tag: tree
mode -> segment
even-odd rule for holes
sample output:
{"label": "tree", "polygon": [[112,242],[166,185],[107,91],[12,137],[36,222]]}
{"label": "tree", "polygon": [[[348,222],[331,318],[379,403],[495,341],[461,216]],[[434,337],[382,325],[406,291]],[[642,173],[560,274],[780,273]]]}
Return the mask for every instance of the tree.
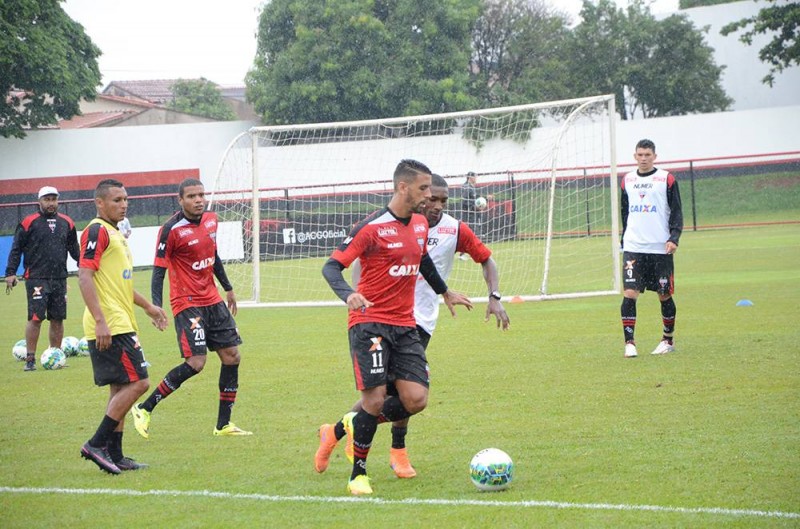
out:
{"label": "tree", "polygon": [[697,30],[684,15],[674,15],[661,21],[656,20],[642,0],[633,0],[626,10],[618,9],[611,0],[601,0],[596,4],[584,0],[581,16],[582,22],[573,32],[572,55],[580,59],[573,62],[571,85],[576,95],[588,96],[603,93],[615,94],[617,110],[623,119],[631,119],[640,113],[644,118],[726,110],[732,102],[721,87],[721,74],[724,67],[714,64],[713,49],[706,44],[704,34],[709,29]]}
{"label": "tree", "polygon": [[0,136],[24,138],[26,129],[56,124],[59,118],[69,119],[80,112],[80,99],[93,100],[101,78],[97,62],[101,52],[86,34],[82,26],[68,17],[60,5],[60,0],[16,0],[12,2],[0,1],[0,91],[3,95],[3,101],[0,105]]}
{"label": "tree", "polygon": [[716,5],[735,2],[740,0],[679,0],[678,6],[680,10],[692,8],[696,7],[700,7]]}
{"label": "tree", "polygon": [[[771,65],[768,75],[763,78],[762,82],[772,87],[775,81],[775,74],[781,72],[793,64],[800,65],[800,4],[796,2],[788,2],[783,5],[775,5],[761,9],[756,16],[747,18],[728,24],[722,28],[721,35],[728,35],[736,31],[753,26],[740,36],[739,40],[747,45],[752,45],[753,37],[758,34],[772,34],[772,40],[758,52],[760,60]],[[767,0],[774,3],[776,0]]]}
{"label": "tree", "polygon": [[235,120],[236,116],[231,107],[225,102],[217,85],[203,78],[198,79],[179,80],[171,86],[174,99],[168,103],[168,108],[178,111],[219,120]]}
{"label": "tree", "polygon": [[418,2],[414,0],[346,0],[323,2],[312,0],[273,0],[264,6],[259,20],[257,56],[246,80],[248,96],[265,123],[275,124],[353,120],[453,111],[471,108],[474,100],[468,92],[469,32],[478,14],[478,0],[451,0],[447,2]]}
{"label": "tree", "polygon": [[473,79],[473,93],[480,100],[479,107],[501,106],[566,98],[569,94],[566,85],[569,61],[566,44],[569,39],[569,20],[567,15],[554,10],[541,0],[485,0],[483,13],[478,19],[473,30],[471,71]]}

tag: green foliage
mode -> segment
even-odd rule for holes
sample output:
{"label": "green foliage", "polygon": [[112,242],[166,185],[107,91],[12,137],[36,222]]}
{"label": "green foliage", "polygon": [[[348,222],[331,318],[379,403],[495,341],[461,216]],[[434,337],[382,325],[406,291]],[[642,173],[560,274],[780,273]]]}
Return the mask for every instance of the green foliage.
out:
{"label": "green foliage", "polygon": [[[775,5],[761,9],[756,16],[743,19],[726,25],[721,30],[721,35],[728,35],[741,29],[749,28],[739,37],[740,41],[748,45],[752,44],[753,37],[758,34],[771,35],[772,40],[759,51],[759,57],[761,61],[767,63],[771,66],[768,75],[761,79],[763,83],[773,86],[776,74],[793,65],[800,65],[800,2],[788,2],[783,5]],[[767,0],[773,2],[776,0]]]}
{"label": "green foliage", "polygon": [[[770,227],[685,233],[676,259],[678,316],[675,354],[623,359],[618,296],[507,305],[513,328],[505,334],[482,322],[484,305],[453,318],[444,310],[427,354],[433,371],[429,407],[411,420],[407,442],[411,459],[420,474],[413,480],[396,479],[388,465],[390,425],[380,425],[368,459],[376,497],[353,499],[344,490],[351,469],[339,445],[325,474],[314,473],[312,462],[319,424],[336,420],[357,399],[348,351],[345,308],[241,309],[236,320],[243,337],[239,395],[233,410],[233,421],[256,434],[250,437],[225,439],[211,436],[218,405],[218,359],[211,353],[205,370],[159,404],[152,418],[149,441],[140,438],[126,420],[124,440],[125,453],[152,466],[145,470],[109,477],[78,455],[79,446],[90,437],[101,420],[109,389],[93,386],[90,358],[70,358],[68,369],[27,373],[10,356],[11,345],[23,335],[26,313],[24,288],[3,299],[8,322],[0,332],[0,394],[7,403],[0,454],[0,517],[3,527],[92,527],[113,513],[118,527],[351,527],[390,528],[402,527],[560,527],[653,528],[698,527],[716,529],[796,526],[796,517],[777,518],[777,513],[800,513],[796,485],[800,479],[800,396],[798,392],[796,304],[800,291],[798,226]],[[490,445],[503,449],[515,459],[516,478],[507,492],[479,494],[469,482],[467,466],[472,454]],[[173,328],[159,334],[137,307],[141,341],[150,364],[151,388],[180,360]],[[661,314],[655,294],[644,293],[638,303],[637,338],[644,353],[661,337]],[[80,336],[82,303],[73,277],[66,333]],[[138,291],[149,292],[150,272],[134,272]],[[752,307],[735,307],[742,297],[755,301]]]}
{"label": "green foliage", "polygon": [[475,106],[468,91],[469,34],[478,10],[478,0],[452,0],[445,2],[422,3],[411,0],[355,0],[319,2],[307,0],[273,0],[264,7],[259,20],[258,49],[253,68],[247,77],[248,97],[266,124],[343,121],[463,110]]}
{"label": "green foliage", "polygon": [[169,108],[178,111],[219,120],[236,120],[236,115],[231,108],[225,101],[217,85],[201,77],[201,79],[179,80],[171,86],[174,98],[168,105]]}
{"label": "green foliage", "polygon": [[27,129],[56,124],[59,118],[68,119],[80,112],[79,105],[81,99],[93,100],[101,78],[97,61],[101,52],[92,42],[81,25],[69,18],[60,5],[61,0],[16,0],[0,2],[0,93],[2,97],[0,104],[0,136],[23,138]]}
{"label": "green foliage", "polygon": [[679,0],[679,10],[687,9],[697,7],[710,6],[723,4],[735,2],[740,0]]}
{"label": "green foliage", "polygon": [[675,15],[661,21],[655,19],[646,5],[640,0],[632,1],[626,10],[618,9],[612,0],[600,0],[597,4],[584,0],[581,16],[583,22],[573,31],[572,56],[581,58],[573,63],[572,89],[576,95],[591,95],[599,93],[613,93],[616,97],[617,110],[623,119],[631,119],[639,113],[646,118],[725,110],[733,103],[721,87],[721,75],[723,68],[715,65],[713,58],[713,49],[706,44],[703,34],[707,29],[697,30],[685,16]]}

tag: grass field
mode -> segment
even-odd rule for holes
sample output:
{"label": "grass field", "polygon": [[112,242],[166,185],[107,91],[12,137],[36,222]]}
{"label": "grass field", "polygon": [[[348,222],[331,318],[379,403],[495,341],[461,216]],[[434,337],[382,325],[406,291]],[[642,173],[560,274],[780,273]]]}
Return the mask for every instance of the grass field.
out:
{"label": "grass field", "polygon": [[[800,225],[685,233],[677,257],[677,352],[660,358],[646,354],[660,339],[658,299],[650,292],[639,299],[637,333],[640,358],[623,359],[618,296],[507,305],[513,328],[505,334],[482,322],[484,305],[454,319],[443,315],[429,350],[433,380],[429,408],[412,420],[408,439],[410,455],[420,475],[414,480],[397,480],[388,466],[389,428],[381,426],[369,458],[375,498],[353,500],[344,491],[350,468],[339,448],[327,473],[319,475],[312,470],[317,427],[342,415],[357,397],[347,354],[344,308],[248,309],[237,318],[244,339],[240,391],[232,419],[256,434],[248,438],[216,438],[211,435],[216,415],[218,360],[210,359],[207,369],[156,408],[147,442],[126,425],[125,450],[151,468],[110,477],[79,457],[79,448],[99,424],[108,390],[93,386],[89,358],[70,358],[68,369],[27,373],[10,356],[11,345],[23,335],[25,304],[22,288],[3,300],[4,327],[0,328],[2,417],[0,440],[0,527],[615,527],[800,527],[800,333],[797,322],[800,287]],[[515,459],[516,475],[509,491],[480,494],[468,481],[467,466],[474,452],[489,446],[501,447]],[[153,385],[178,361],[173,330],[157,333],[138,312]],[[82,303],[73,278],[67,334],[79,336]],[[149,271],[136,275],[139,291],[148,292]],[[739,299],[752,299],[753,307],[736,307]]]}

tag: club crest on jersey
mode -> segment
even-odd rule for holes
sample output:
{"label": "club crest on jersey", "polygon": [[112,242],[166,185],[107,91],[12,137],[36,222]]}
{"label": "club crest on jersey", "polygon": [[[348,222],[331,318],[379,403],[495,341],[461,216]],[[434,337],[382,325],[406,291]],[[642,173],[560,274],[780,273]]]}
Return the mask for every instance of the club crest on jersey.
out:
{"label": "club crest on jersey", "polygon": [[52,234],[53,233],[55,232],[56,224],[56,219],[47,219],[48,226]]}
{"label": "club crest on jersey", "polygon": [[378,236],[380,237],[384,237],[397,236],[398,234],[397,229],[394,227],[382,227],[377,230]]}

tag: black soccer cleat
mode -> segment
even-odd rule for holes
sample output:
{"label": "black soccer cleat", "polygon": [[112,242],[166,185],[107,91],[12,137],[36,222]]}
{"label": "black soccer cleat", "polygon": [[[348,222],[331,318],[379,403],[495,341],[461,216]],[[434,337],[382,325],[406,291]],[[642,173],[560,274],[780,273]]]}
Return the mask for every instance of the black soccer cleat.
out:
{"label": "black soccer cleat", "polygon": [[87,442],[81,447],[81,456],[86,459],[92,461],[102,470],[111,474],[120,474],[121,472],[120,468],[114,463],[106,448],[99,448],[93,447]]}
{"label": "black soccer cleat", "polygon": [[24,371],[35,371],[36,369],[36,364],[35,360],[30,360],[32,361],[26,361],[26,364],[24,368]]}
{"label": "black soccer cleat", "polygon": [[126,456],[123,457],[123,458],[115,462],[116,466],[122,471],[126,471],[143,469],[149,467],[149,465],[145,463],[140,463]]}

